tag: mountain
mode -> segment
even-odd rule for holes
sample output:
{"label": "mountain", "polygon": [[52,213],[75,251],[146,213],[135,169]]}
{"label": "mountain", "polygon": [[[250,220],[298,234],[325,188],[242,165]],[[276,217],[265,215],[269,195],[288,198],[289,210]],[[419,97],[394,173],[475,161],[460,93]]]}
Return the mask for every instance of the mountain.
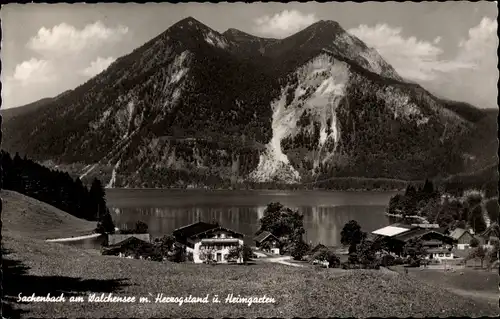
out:
{"label": "mountain", "polygon": [[104,167],[112,167],[110,187],[157,187],[188,185],[226,187],[239,182],[257,182],[302,183],[339,176],[382,177],[405,179],[420,179],[461,172],[468,163],[461,142],[482,128],[477,125],[484,112],[435,97],[417,84],[405,82],[379,54],[333,21],[321,21],[285,39],[259,38],[235,29],[220,33],[192,18],[185,18],[131,53],[118,59],[104,71],[67,94],[54,98],[47,106],[9,120],[4,123],[5,150],[27,155],[39,161],[52,161],[58,164],[86,163],[85,176]]}
{"label": "mountain", "polygon": [[1,114],[4,121],[7,121],[16,116],[33,112],[39,108],[49,104],[54,99],[52,98],[44,98],[42,99],[22,106],[0,110],[0,114]]}

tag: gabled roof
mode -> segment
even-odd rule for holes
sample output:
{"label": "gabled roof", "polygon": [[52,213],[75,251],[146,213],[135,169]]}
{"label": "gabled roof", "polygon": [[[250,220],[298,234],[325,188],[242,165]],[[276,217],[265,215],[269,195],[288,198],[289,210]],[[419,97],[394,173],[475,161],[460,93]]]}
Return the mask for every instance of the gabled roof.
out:
{"label": "gabled roof", "polygon": [[489,237],[498,238],[499,234],[498,233],[498,223],[494,222],[483,232],[480,235],[481,237],[486,238],[491,238]]}
{"label": "gabled roof", "polygon": [[424,235],[431,234],[431,233],[436,234],[443,238],[447,238],[453,241],[457,241],[455,239],[443,233],[442,229],[427,229],[417,228],[411,230],[407,232],[402,233],[395,236],[392,238],[394,239],[405,242],[411,239],[415,239],[423,237]]}
{"label": "gabled roof", "polygon": [[117,243],[108,246],[111,248],[118,247],[127,247],[146,246],[152,246],[149,242],[145,241],[134,236],[131,236]]}
{"label": "gabled roof", "polygon": [[199,222],[184,226],[173,231],[173,236],[178,237],[188,238],[215,228],[218,228],[219,226],[215,224],[211,224],[203,222]]}
{"label": "gabled roof", "polygon": [[146,242],[150,242],[150,236],[147,232],[146,234],[109,234],[108,237],[108,245],[111,246],[118,244],[132,237],[140,240]]}
{"label": "gabled roof", "polygon": [[390,237],[392,237],[402,233],[410,231],[412,227],[410,226],[399,224],[393,224],[376,230],[372,232],[372,234],[385,236]]}
{"label": "gabled roof", "polygon": [[471,235],[467,230],[460,228],[456,228],[451,232],[449,236],[457,240],[463,236],[464,234],[469,233],[469,235]]}
{"label": "gabled roof", "polygon": [[199,237],[205,235],[207,235],[216,231],[222,231],[227,232],[240,237],[244,237],[244,235],[243,234],[230,229],[219,226],[215,226],[217,227],[209,229],[208,230],[195,234],[189,237]]}
{"label": "gabled roof", "polygon": [[266,239],[271,236],[278,240],[278,238],[268,231],[263,231],[254,238],[254,242],[255,241],[259,243],[263,242]]}

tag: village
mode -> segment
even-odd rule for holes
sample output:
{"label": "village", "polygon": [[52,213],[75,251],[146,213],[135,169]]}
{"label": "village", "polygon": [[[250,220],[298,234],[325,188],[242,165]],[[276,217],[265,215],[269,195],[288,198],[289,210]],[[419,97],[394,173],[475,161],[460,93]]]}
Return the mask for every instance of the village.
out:
{"label": "village", "polygon": [[[320,243],[294,243],[289,234],[275,234],[266,227],[259,229],[251,239],[237,231],[224,227],[216,222],[205,222],[200,221],[175,229],[171,234],[167,234],[161,238],[151,238],[145,223],[138,222],[135,230],[121,231],[117,228],[115,234],[107,234],[102,243],[101,254],[129,258],[143,259],[155,261],[166,261],[214,264],[243,264],[259,262],[276,262],[296,267],[315,266],[330,268],[356,269],[361,268],[375,269],[400,265],[409,268],[441,269],[447,271],[453,271],[467,267],[473,262],[475,268],[479,260],[482,270],[484,263],[490,270],[498,261],[498,223],[494,222],[483,233],[475,234],[470,230],[461,228],[447,229],[436,224],[427,223],[395,223],[368,233],[362,232],[356,221],[351,221],[345,225],[342,234],[343,245],[339,247],[328,247]],[[285,215],[288,208],[280,207],[278,212]]]}

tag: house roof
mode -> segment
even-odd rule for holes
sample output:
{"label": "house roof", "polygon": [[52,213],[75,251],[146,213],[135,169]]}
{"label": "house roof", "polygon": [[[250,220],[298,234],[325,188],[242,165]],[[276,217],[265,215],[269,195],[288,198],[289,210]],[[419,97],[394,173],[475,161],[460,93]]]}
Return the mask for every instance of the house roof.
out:
{"label": "house roof", "polygon": [[467,230],[460,228],[456,228],[451,232],[449,236],[457,240],[462,237],[465,233],[469,233],[470,236],[470,234]]}
{"label": "house roof", "polygon": [[146,242],[150,242],[150,235],[146,233],[147,234],[109,234],[108,237],[108,245],[111,246],[118,244],[132,237],[140,240]]}
{"label": "house roof", "polygon": [[422,244],[424,246],[436,245],[437,244],[442,244],[442,241],[438,240],[429,240],[427,241],[423,241]]}
{"label": "house roof", "polygon": [[411,230],[411,226],[408,226],[400,224],[393,224],[376,230],[372,232],[372,234],[385,236],[390,237],[392,237],[402,233],[407,232]]}
{"label": "house roof", "polygon": [[263,242],[266,239],[271,236],[275,238],[275,239],[279,239],[270,232],[268,231],[263,231],[255,237],[254,236],[254,241],[258,242],[259,243]]}
{"label": "house roof", "polygon": [[145,241],[134,236],[131,236],[119,242],[109,246],[109,248],[113,248],[120,247],[122,248],[142,246],[153,246],[149,242]]}
{"label": "house roof", "polygon": [[211,224],[203,222],[199,222],[184,226],[173,231],[173,236],[178,237],[188,238],[215,228],[218,228],[219,226],[215,224]]}
{"label": "house roof", "polygon": [[240,237],[244,237],[244,235],[243,234],[230,229],[219,226],[215,226],[217,227],[209,229],[208,230],[195,234],[189,237],[198,237],[212,233],[216,231],[222,231],[227,232]]}
{"label": "house roof", "polygon": [[483,232],[479,235],[484,238],[494,237],[498,238],[498,237],[500,234],[496,233],[496,230],[498,230],[498,223],[494,222]]}
{"label": "house roof", "polygon": [[428,229],[416,228],[406,232],[393,236],[394,239],[405,242],[412,239],[419,238],[425,235],[433,233],[438,235],[444,238],[448,238],[451,240],[455,241],[455,239],[448,236],[444,234],[442,229]]}

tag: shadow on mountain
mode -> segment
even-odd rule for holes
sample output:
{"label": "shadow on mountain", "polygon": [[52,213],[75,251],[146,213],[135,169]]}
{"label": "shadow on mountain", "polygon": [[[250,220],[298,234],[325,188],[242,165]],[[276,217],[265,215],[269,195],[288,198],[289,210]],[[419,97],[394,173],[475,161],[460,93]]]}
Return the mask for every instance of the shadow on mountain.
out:
{"label": "shadow on mountain", "polygon": [[37,296],[46,296],[50,293],[50,297],[59,297],[63,292],[67,302],[69,297],[87,295],[87,293],[107,293],[116,292],[129,284],[123,283],[128,279],[124,278],[109,280],[84,279],[71,277],[59,276],[41,276],[28,274],[29,267],[25,266],[22,262],[8,257],[13,252],[3,247],[1,248],[2,258],[2,314],[3,318],[19,318],[28,310],[17,309],[16,304],[20,293],[24,296],[30,296],[34,294]]}

